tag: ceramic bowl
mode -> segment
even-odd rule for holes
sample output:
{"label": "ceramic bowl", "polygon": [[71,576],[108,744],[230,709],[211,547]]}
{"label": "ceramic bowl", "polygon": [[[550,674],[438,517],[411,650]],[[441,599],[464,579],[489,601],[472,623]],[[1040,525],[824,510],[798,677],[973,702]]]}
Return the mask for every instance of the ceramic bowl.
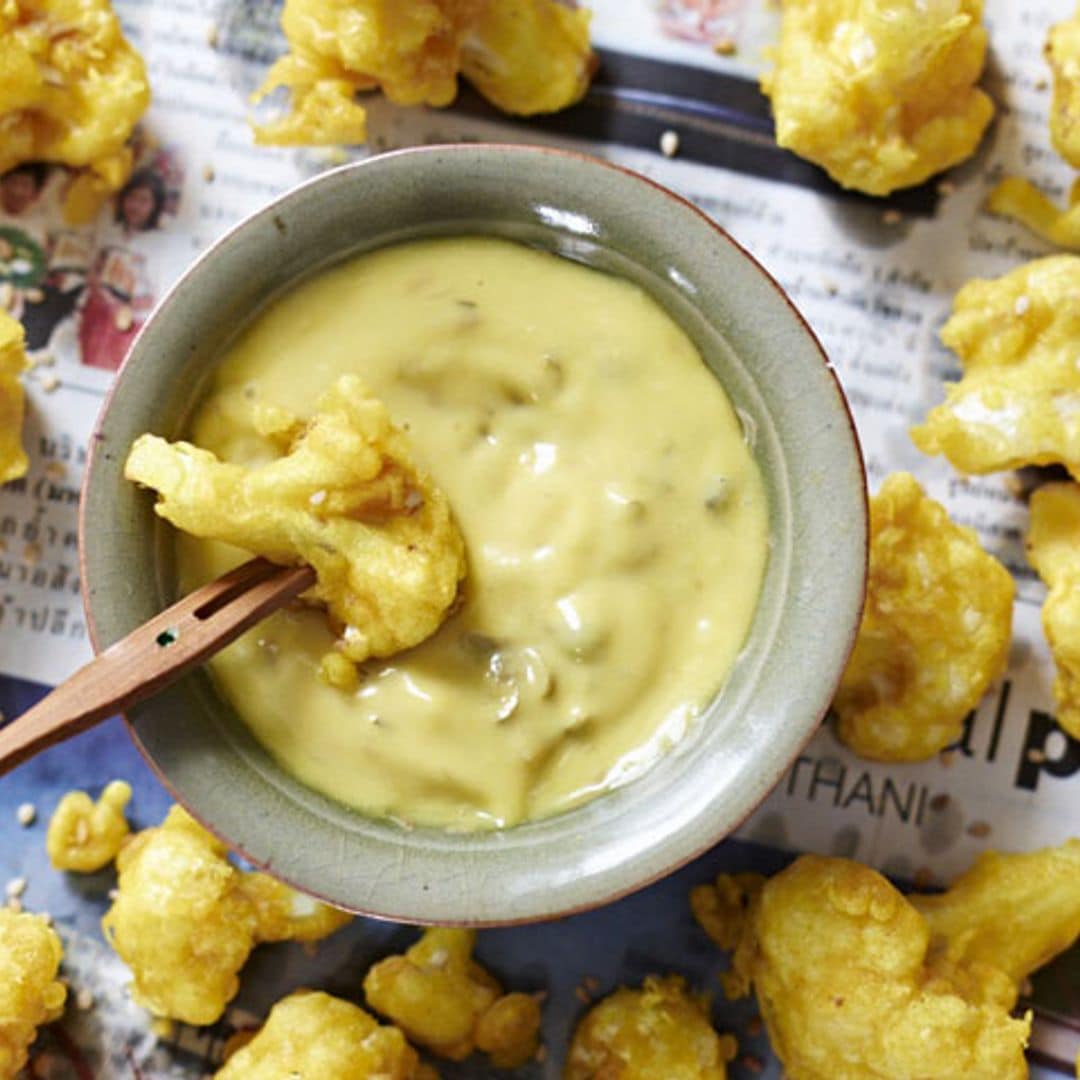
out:
{"label": "ceramic bowl", "polygon": [[244,325],[273,298],[341,259],[388,244],[434,235],[488,233],[523,241],[636,281],[657,298],[692,337],[747,425],[768,488],[772,544],[763,590],[746,644],[729,678],[697,729],[642,777],[569,813],[500,831],[471,834],[405,827],[366,817],[303,786],[276,766],[200,671],[130,712],[130,733],[160,777],[193,815],[257,866],[340,907],[403,921],[486,925],[538,920],[602,904],[665,875],[728,835],[768,793],[814,731],[830,703],[857,629],[864,592],[867,539],[865,480],[855,433],[840,387],[815,337],[775,282],[726,234],[692,205],[638,175],[584,156],[540,148],[466,145],[402,151],[326,173],[287,194],[231,231],[190,268],[143,328],[99,420],[84,491],[82,541],[85,598],[96,648],[105,648],[175,599],[169,531],[152,512],[153,496],[122,479],[122,463],[135,436],[148,431],[179,438],[208,373]]}

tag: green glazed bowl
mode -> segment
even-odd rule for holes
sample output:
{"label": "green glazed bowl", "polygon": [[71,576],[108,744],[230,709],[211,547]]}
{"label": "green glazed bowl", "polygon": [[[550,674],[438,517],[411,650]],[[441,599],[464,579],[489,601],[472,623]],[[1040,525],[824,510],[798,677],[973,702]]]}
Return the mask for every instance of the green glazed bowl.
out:
{"label": "green glazed bowl", "polygon": [[192,266],[145,325],[99,418],[84,489],[81,530],[84,595],[96,648],[104,649],[176,599],[169,530],[152,513],[153,496],[122,479],[123,462],[134,438],[146,431],[179,438],[209,373],[241,329],[274,298],[337,261],[380,246],[435,235],[488,233],[525,242],[631,279],[646,288],[689,333],[742,416],[768,487],[772,550],[749,638],[729,678],[699,726],[643,777],[566,814],[500,831],[470,834],[406,827],[362,815],[303,786],[279,768],[220,697],[205,672],[197,672],[130,712],[131,735],[162,780],[193,815],[254,864],[342,908],[403,921],[483,925],[540,920],[599,905],[668,874],[730,833],[774,786],[826,713],[852,645],[864,600],[867,543],[865,480],[857,440],[840,386],[817,341],[775,282],[726,234],[692,205],[642,177],[598,160],[545,148],[466,144],[402,151],[326,173],[287,194],[231,231]]}

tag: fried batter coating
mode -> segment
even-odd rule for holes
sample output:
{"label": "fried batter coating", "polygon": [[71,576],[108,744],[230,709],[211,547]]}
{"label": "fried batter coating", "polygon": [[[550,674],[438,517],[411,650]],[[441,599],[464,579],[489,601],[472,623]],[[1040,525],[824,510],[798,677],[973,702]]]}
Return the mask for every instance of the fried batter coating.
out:
{"label": "fried batter coating", "polygon": [[924,423],[911,429],[911,438],[923,453],[944,455],[959,472],[980,474],[1032,465],[1064,464],[1074,475],[1080,472],[1080,370],[1074,362],[1080,330],[1080,256],[1060,255],[1034,260],[996,279],[970,281],[956,295],[952,315],[941,331],[941,340],[958,355],[964,369],[962,381],[946,386],[946,401],[931,410]]}
{"label": "fried batter coating", "polygon": [[28,460],[21,442],[25,406],[24,393],[19,376],[27,366],[24,344],[24,330],[20,323],[4,312],[0,310],[0,484],[24,476],[28,468]]}
{"label": "fried batter coating", "polygon": [[732,1035],[718,1036],[710,1021],[707,1003],[689,994],[684,979],[674,974],[661,978],[647,977],[641,990],[621,988],[594,1006],[577,1026],[569,1051],[563,1080],[653,1080],[662,1076],[666,1080],[726,1080],[726,1063],[734,1058],[737,1047]]}
{"label": "fried batter coating", "polygon": [[569,9],[557,0],[414,0],[407,4],[385,0],[287,0],[281,22],[291,51],[274,63],[255,100],[282,86],[291,92],[292,111],[277,122],[256,129],[256,141],[265,144],[310,144],[360,143],[366,140],[366,112],[354,98],[358,92],[379,89],[395,104],[445,107],[456,98],[459,71],[477,86],[478,90],[502,110],[525,115],[558,110],[576,102],[584,93],[596,62],[588,42],[589,13]]}
{"label": "fried batter coating", "polygon": [[988,34],[981,24],[983,0],[831,0],[785,0],[774,70],[762,78],[762,88],[772,101],[778,143],[824,168],[840,185],[874,195],[885,195],[898,188],[911,186],[971,156],[994,112],[991,100],[974,85],[984,64]]}
{"label": "fried batter coating", "polygon": [[1020,1080],[1028,1075],[1024,1054],[1031,1017],[1011,1018],[1022,978],[1073,942],[1080,930],[1080,840],[1059,847],[1022,855],[985,855],[942,896],[905,898],[876,871],[845,859],[804,856],[759,889],[743,915],[728,928],[738,937],[728,991],[735,998],[755,989],[772,1045],[791,1080]]}
{"label": "fried batter coating", "polygon": [[97,803],[84,791],[70,791],[60,801],[50,820],[46,838],[46,849],[52,866],[57,869],[87,873],[98,871],[114,860],[131,831],[123,813],[133,794],[130,785],[123,781],[113,781],[106,786]]}
{"label": "fried batter coating", "polygon": [[409,1038],[443,1057],[457,1061],[478,1050],[488,1054],[496,1067],[513,1068],[525,1062],[536,1052],[541,1015],[539,1003],[533,996],[522,993],[503,994],[500,984],[471,957],[476,937],[475,931],[431,927],[404,955],[387,957],[369,970],[362,985],[370,1005],[402,1028]]}
{"label": "fried batter coating", "polygon": [[982,548],[974,531],[951,522],[944,507],[926,496],[910,473],[891,474],[871,502],[871,533],[867,599],[855,646],[834,700],[839,738],[859,755],[883,761],[920,761],[931,757],[960,736],[964,718],[1004,670],[1010,642],[1014,584],[1008,570]]}
{"label": "fried batter coating", "polygon": [[264,427],[271,422],[287,453],[267,464],[250,467],[220,462],[213,454],[183,442],[172,444],[149,434],[136,439],[124,468],[127,478],[158,490],[157,514],[191,534],[230,543],[285,565],[309,564],[317,570],[318,583],[308,595],[325,604],[344,631],[338,647],[353,662],[390,655],[425,639],[438,628],[452,604],[465,571],[464,543],[444,494],[413,464],[407,437],[392,424],[385,406],[354,376],[345,376],[321,399],[319,412],[305,424],[277,409],[262,418]]}
{"label": "fried batter coating", "polygon": [[132,153],[126,144],[137,122],[149,105],[150,95],[144,62],[122,35],[120,23],[107,0],[6,0],[0,7],[0,174],[25,162],[54,162],[81,170],[65,202],[65,215],[73,224],[89,220],[109,194],[120,189],[131,173]]}
{"label": "fried batter coating", "polygon": [[1080,249],[1080,183],[1074,184],[1070,192],[1068,208],[1060,209],[1045,195],[1028,180],[1008,176],[996,186],[988,198],[987,208],[991,213],[1017,221],[1044,239],[1058,247],[1070,249]]}
{"label": "fried batter coating", "polygon": [[215,1080],[279,1080],[286,1077],[309,1077],[313,1080],[372,1080],[437,1080],[437,1073],[422,1063],[399,1029],[380,1025],[357,1005],[321,992],[298,991],[279,1001],[271,1010],[265,1024],[252,1040],[231,1056],[215,1075]]}
{"label": "fried batter coating", "polygon": [[1050,483],[1034,492],[1030,501],[1030,523],[1026,542],[1029,561],[1050,589],[1042,609],[1042,623],[1057,669],[1054,691],[1059,725],[1075,737],[1080,739],[1080,486],[1073,483]]}
{"label": "fried batter coating", "polygon": [[67,989],[56,977],[63,953],[61,942],[45,916],[17,912],[7,907],[0,907],[0,1080],[13,1080],[27,1060],[28,1050],[34,1039],[37,1027],[58,1018],[62,1014]]}
{"label": "fried batter coating", "polygon": [[307,941],[322,937],[348,922],[350,917],[303,897],[260,873],[244,873],[228,863],[225,846],[198,825],[183,809],[173,806],[162,825],[136,833],[117,857],[118,887],[114,903],[102,920],[103,934],[134,974],[132,997],[156,1015],[196,1024],[216,1022],[238,989],[238,974],[255,944],[292,939]]}

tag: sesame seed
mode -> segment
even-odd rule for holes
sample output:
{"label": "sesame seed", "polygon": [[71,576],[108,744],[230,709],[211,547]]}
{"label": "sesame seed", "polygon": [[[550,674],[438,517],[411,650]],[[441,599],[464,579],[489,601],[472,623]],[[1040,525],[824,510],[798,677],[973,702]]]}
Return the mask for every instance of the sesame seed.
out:
{"label": "sesame seed", "polygon": [[19,824],[24,827],[28,827],[35,821],[37,814],[36,807],[30,802],[20,804],[16,811],[16,817]]}
{"label": "sesame seed", "polygon": [[216,23],[209,25],[206,36],[207,44],[212,48],[217,48],[219,41],[219,29]]}
{"label": "sesame seed", "polygon": [[1017,316],[1022,317],[1030,310],[1031,304],[1030,298],[1026,295],[1020,295],[1017,299],[1014,305],[1014,312]]}
{"label": "sesame seed", "polygon": [[895,226],[901,223],[903,217],[900,211],[894,208],[889,208],[882,215],[882,222],[888,226]]}
{"label": "sesame seed", "polygon": [[713,50],[717,55],[726,56],[730,56],[735,54],[737,50],[737,45],[735,41],[728,37],[724,37],[717,40],[713,43]]}
{"label": "sesame seed", "polygon": [[82,1011],[86,1011],[93,1007],[94,1001],[94,996],[91,990],[85,987],[79,989],[75,998],[75,1002],[78,1009]]}
{"label": "sesame seed", "polygon": [[978,821],[972,823],[967,829],[967,833],[974,838],[984,838],[990,835],[992,828],[990,824],[984,821]]}
{"label": "sesame seed", "polygon": [[206,183],[212,183],[215,179],[216,175],[213,166],[209,164],[204,166],[203,173],[203,178]]}
{"label": "sesame seed", "polygon": [[114,319],[114,324],[117,330],[121,332],[127,332],[132,328],[134,320],[133,313],[129,306],[125,305],[117,309]]}
{"label": "sesame seed", "polygon": [[678,153],[680,142],[679,134],[673,130],[667,130],[661,135],[659,144],[661,152],[665,157],[672,158]]}
{"label": "sesame seed", "polygon": [[40,381],[43,389],[46,393],[53,393],[61,384],[61,380],[55,374],[47,373],[42,376]]}
{"label": "sesame seed", "polygon": [[327,490],[320,490],[315,492],[309,497],[309,501],[312,506],[318,506],[325,502],[327,495]]}
{"label": "sesame seed", "polygon": [[27,879],[21,876],[11,879],[6,883],[5,890],[7,897],[12,898],[17,898],[22,896],[27,887]]}

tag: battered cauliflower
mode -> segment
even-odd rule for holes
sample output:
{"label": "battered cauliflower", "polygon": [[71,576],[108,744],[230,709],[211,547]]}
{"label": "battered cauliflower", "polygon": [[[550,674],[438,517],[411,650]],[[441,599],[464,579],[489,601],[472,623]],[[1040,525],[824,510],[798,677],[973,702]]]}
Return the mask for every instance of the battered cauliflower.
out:
{"label": "battered cauliflower", "polygon": [[256,142],[267,144],[313,144],[358,143],[366,140],[366,112],[355,99],[357,92],[379,89],[392,101],[402,105],[448,106],[456,96],[459,71],[502,110],[525,115],[558,110],[575,102],[585,93],[595,62],[588,40],[589,13],[571,9],[557,0],[416,0],[405,5],[391,0],[287,0],[281,22],[291,51],[274,64],[255,100],[282,86],[290,89],[293,111],[274,124],[256,128]]}
{"label": "battered cauliflower", "polygon": [[90,873],[100,870],[114,860],[131,831],[123,813],[133,794],[130,785],[122,781],[114,781],[107,785],[96,804],[86,792],[71,791],[61,799],[49,823],[46,839],[46,849],[51,863],[55,869]]}
{"label": "battered cauliflower", "polygon": [[972,155],[994,112],[991,100],[974,85],[984,65],[988,34],[982,25],[982,0],[831,0],[785,0],[774,70],[762,78],[762,88],[772,101],[778,143],[824,168],[840,185],[877,196],[914,185]]}
{"label": "battered cauliflower", "polygon": [[155,436],[143,435],[132,445],[124,475],[158,491],[157,513],[176,526],[199,537],[225,541],[286,565],[310,563],[319,579],[309,595],[324,604],[343,631],[339,646],[343,655],[353,662],[389,655],[419,643],[435,631],[446,616],[465,573],[464,544],[444,494],[413,464],[406,436],[392,424],[385,406],[371,395],[356,376],[343,376],[321,401],[319,412],[305,424],[278,407],[260,413],[264,434],[271,433],[287,452],[267,464],[251,467],[220,462],[213,454],[183,442],[171,444]]}
{"label": "battered cauliflower", "polygon": [[23,388],[18,375],[28,366],[24,348],[24,330],[20,323],[4,312],[0,310],[0,483],[6,483],[27,474],[28,460],[21,442],[25,404]]}
{"label": "battered cauliflower", "polygon": [[867,599],[855,646],[834,701],[839,738],[860,756],[887,761],[919,761],[931,757],[960,736],[964,718],[1004,670],[1010,641],[1014,585],[1010,573],[981,547],[973,530],[952,523],[944,507],[926,496],[913,477],[905,472],[889,476],[871,502],[871,533]]}
{"label": "battered cauliflower", "polygon": [[120,189],[131,173],[132,151],[126,144],[150,100],[146,71],[142,59],[126,40],[108,0],[6,0],[0,7],[0,174],[24,162],[55,162],[80,170],[65,200],[65,215],[74,223],[89,220],[109,194]]}
{"label": "battered cauliflower", "polygon": [[255,944],[292,939],[313,942],[349,922],[349,916],[307,899],[263,874],[241,872],[227,861],[226,848],[178,807],[172,808],[161,826],[139,832],[123,847],[116,861],[119,875],[116,899],[102,920],[103,934],[134,974],[132,998],[157,1015],[198,1025],[216,1022],[238,989],[238,974]]}
{"label": "battered cauliflower", "polygon": [[[1031,1017],[1011,1018],[1022,979],[1071,944],[1080,932],[1080,840],[1059,847],[1022,855],[986,854],[943,895],[905,898],[876,871],[844,859],[804,856],[765,884],[750,884],[748,906],[726,904],[730,919],[720,942],[725,948],[737,941],[726,989],[733,998],[755,989],[773,1047],[791,1080],[1020,1080],[1028,1075],[1024,1057]],[[699,899],[713,886],[700,886],[693,895]]]}
{"label": "battered cauliflower", "polygon": [[961,382],[946,386],[946,402],[932,409],[925,422],[910,431],[914,443],[927,454],[943,454],[960,472],[981,474],[1033,465],[1063,464],[1075,474],[1080,470],[1080,370],[1074,361],[1080,337],[1080,256],[1060,255],[1034,260],[997,279],[969,281],[956,296],[952,315],[941,332],[942,341],[957,353],[965,369]]}
{"label": "battered cauliflower", "polygon": [[308,1077],[317,1080],[437,1080],[436,1072],[422,1063],[396,1027],[379,1025],[370,1015],[356,1005],[321,992],[298,991],[279,1001],[272,1009],[262,1030],[247,1044],[231,1056],[215,1075],[215,1080],[280,1080],[287,1077]]}
{"label": "battered cauliflower", "polygon": [[500,984],[470,956],[477,936],[473,930],[434,928],[426,930],[420,940],[403,955],[389,957],[370,968],[363,985],[369,1004],[401,1027],[409,1038],[437,1054],[455,1061],[463,1059],[477,1049],[489,1055],[494,1066],[514,1069],[536,1053],[541,1016],[539,1003],[534,996],[522,993],[503,994]]}
{"label": "battered cauliflower", "polygon": [[734,1058],[737,1046],[732,1035],[718,1036],[710,1021],[707,1003],[689,994],[683,979],[675,974],[661,978],[647,977],[641,990],[620,988],[592,1008],[577,1026],[569,1051],[563,1080],[707,1080],[726,1080],[726,1063]]}
{"label": "battered cauliflower", "polygon": [[[1080,9],[1072,18],[1052,27],[1046,43],[1046,54],[1052,70],[1054,89],[1050,121],[1051,140],[1056,150],[1072,165],[1080,168]],[[1050,242],[1061,247],[1080,248],[1080,208],[1077,204],[1080,186],[1074,186],[1067,209],[1060,210],[1030,182],[1017,178],[1007,178],[999,184],[991,194],[988,205],[991,212],[1017,220]]]}
{"label": "battered cauliflower", "polygon": [[1080,487],[1073,483],[1051,483],[1035,491],[1030,499],[1030,521],[1027,543],[1028,560],[1050,588],[1042,610],[1043,627],[1057,667],[1054,689],[1059,724],[1069,733],[1080,740]]}
{"label": "battered cauliflower", "polygon": [[20,913],[0,906],[0,1080],[13,1080],[27,1060],[28,1050],[34,1039],[37,1027],[58,1018],[62,1012],[66,996],[65,985],[56,978],[62,955],[61,942],[45,916]]}

